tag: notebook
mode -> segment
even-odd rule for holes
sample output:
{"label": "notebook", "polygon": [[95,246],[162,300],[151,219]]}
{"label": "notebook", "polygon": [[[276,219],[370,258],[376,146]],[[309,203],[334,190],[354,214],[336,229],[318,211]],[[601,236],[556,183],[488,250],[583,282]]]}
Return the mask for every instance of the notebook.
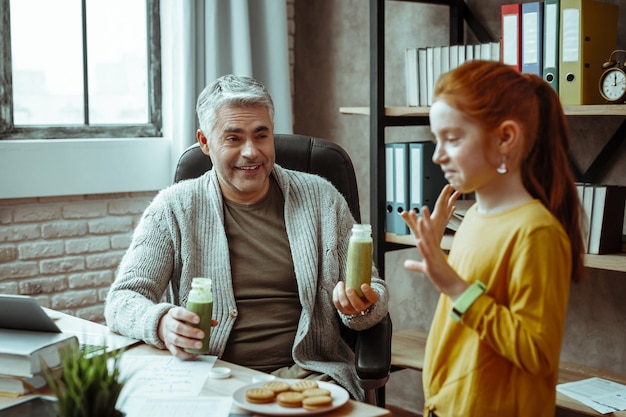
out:
{"label": "notebook", "polygon": [[[110,352],[124,348],[139,342],[138,340],[112,333],[107,327],[96,323],[90,323],[88,328],[75,328],[68,329],[59,327],[56,322],[61,320],[65,315],[56,311],[42,308],[33,297],[20,295],[12,295],[0,294],[0,328],[23,330],[74,334],[78,339],[81,350],[89,352],[103,352],[102,345],[105,347],[104,352]],[[80,318],[76,320],[83,322]]]}

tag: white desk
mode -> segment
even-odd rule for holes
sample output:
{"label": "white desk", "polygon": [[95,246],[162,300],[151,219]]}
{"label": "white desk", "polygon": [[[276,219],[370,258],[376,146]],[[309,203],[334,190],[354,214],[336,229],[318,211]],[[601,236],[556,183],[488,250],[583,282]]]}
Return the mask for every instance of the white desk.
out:
{"label": "white desk", "polygon": [[[218,396],[231,397],[236,390],[244,386],[252,383],[252,377],[263,373],[254,370],[219,360],[214,365],[231,369],[232,374],[230,378],[224,379],[207,379],[200,394],[202,396]],[[356,401],[349,400],[346,404],[334,410],[318,415],[326,417],[340,417],[349,416],[368,417],[391,416],[391,411]],[[110,338],[116,336],[104,326],[68,315],[60,313],[55,313],[61,316],[56,322],[61,330],[86,331],[93,333],[100,333]],[[171,355],[168,351],[159,350],[143,343],[130,346],[123,355]],[[14,397],[0,397],[0,409],[5,408],[29,397],[28,396]],[[233,404],[232,413],[249,414]]]}

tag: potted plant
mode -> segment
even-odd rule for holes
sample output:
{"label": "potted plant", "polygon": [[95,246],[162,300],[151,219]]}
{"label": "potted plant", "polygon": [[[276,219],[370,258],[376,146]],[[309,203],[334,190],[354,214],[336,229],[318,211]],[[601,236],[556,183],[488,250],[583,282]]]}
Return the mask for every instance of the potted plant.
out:
{"label": "potted plant", "polygon": [[116,409],[116,404],[122,389],[126,381],[120,377],[120,362],[122,351],[111,352],[88,352],[76,347],[69,350],[63,357],[61,369],[56,372],[46,372],[45,377],[51,391],[57,398],[57,416],[62,417],[120,417],[125,414]]}

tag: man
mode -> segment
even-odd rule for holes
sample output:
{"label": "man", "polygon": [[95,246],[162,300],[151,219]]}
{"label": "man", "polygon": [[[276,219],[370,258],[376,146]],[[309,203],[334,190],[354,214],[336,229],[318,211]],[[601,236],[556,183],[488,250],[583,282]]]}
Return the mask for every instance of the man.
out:
{"label": "man", "polygon": [[[354,221],[346,201],[330,183],[318,176],[284,169],[275,164],[273,128],[274,107],[270,95],[262,84],[250,78],[227,75],[208,85],[198,98],[197,111],[200,126],[197,139],[204,153],[211,158],[213,169],[199,178],[178,183],[160,192],[144,213],[106,300],[105,317],[112,330],[144,341],[183,359],[194,357],[182,349],[199,347],[203,332],[187,323],[198,323],[198,316],[184,308],[194,277],[207,277],[213,280],[214,327],[211,333],[210,353],[228,361],[285,377],[327,376],[341,384],[356,398],[362,399],[353,364],[353,353],[339,336],[340,322],[356,330],[370,328],[387,314],[387,294],[385,285],[372,266],[372,285],[362,285],[363,298],[344,286],[348,241]],[[170,302],[160,302],[168,288]]]}

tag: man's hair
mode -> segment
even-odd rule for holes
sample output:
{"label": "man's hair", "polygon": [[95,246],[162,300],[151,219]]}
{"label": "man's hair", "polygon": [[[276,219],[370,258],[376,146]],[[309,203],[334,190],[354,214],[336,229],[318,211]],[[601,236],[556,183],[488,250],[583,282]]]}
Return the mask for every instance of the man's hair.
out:
{"label": "man's hair", "polygon": [[220,107],[225,106],[245,107],[252,106],[263,106],[267,108],[269,114],[270,120],[274,120],[274,107],[272,99],[268,91],[263,84],[253,78],[229,74],[221,77],[211,83],[201,92],[198,98],[196,108],[200,129],[208,136],[212,131],[215,125],[216,119],[216,112]]}

